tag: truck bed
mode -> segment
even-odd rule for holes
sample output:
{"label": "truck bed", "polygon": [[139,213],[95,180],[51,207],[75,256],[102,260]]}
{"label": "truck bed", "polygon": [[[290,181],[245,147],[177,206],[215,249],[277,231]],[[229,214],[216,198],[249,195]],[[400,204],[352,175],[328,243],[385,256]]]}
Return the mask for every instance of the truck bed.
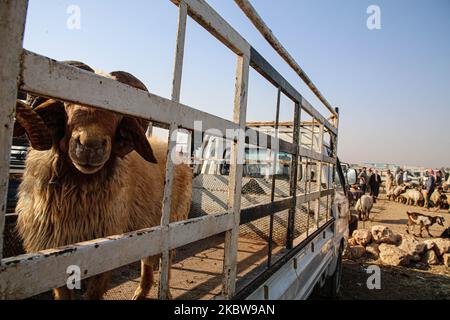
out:
{"label": "truck bed", "polygon": [[[222,274],[224,251],[224,234],[220,234],[177,249],[175,260],[172,269],[172,277],[170,283],[171,292],[174,299],[213,299],[220,294],[222,283]],[[246,285],[267,269],[269,229],[270,216],[267,216],[241,225],[238,243],[237,290]],[[228,180],[226,176],[214,175],[198,175],[193,182],[193,200],[190,214],[190,218],[196,217],[207,214],[215,214],[227,211],[227,198]],[[115,270],[105,299],[131,299],[139,283],[140,273],[140,262],[136,262]],[[244,177],[241,208],[244,209],[259,204],[270,202],[271,182],[261,178]],[[276,261],[278,256],[285,251],[285,244],[287,229],[288,209],[274,214],[274,220],[272,254],[272,263]],[[299,239],[306,238],[306,230],[317,226],[311,211],[315,210],[312,202],[309,209],[305,203],[297,206],[294,235],[297,244]],[[288,180],[276,180],[275,201],[288,197],[289,185]],[[325,223],[327,218],[326,209],[329,195],[321,199],[321,205],[319,213],[319,225]],[[159,273],[155,272],[155,282],[148,299],[157,299]],[[51,299],[51,293],[49,292],[33,297],[37,299]],[[304,187],[300,182],[297,191],[298,195],[303,193]],[[312,183],[310,188],[312,193],[318,186]],[[9,224],[8,229],[12,229],[14,224]]]}

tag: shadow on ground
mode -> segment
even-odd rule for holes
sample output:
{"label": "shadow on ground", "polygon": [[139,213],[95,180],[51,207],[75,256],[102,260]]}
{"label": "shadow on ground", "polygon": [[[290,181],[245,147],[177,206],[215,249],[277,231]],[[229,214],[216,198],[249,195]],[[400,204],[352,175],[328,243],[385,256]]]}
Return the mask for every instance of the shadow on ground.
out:
{"label": "shadow on ground", "polygon": [[[379,264],[373,261],[357,262],[349,260],[343,260],[343,267],[342,282],[340,299],[347,300],[395,300],[400,299],[404,300],[431,299],[450,299],[450,269],[443,266],[433,266],[422,270],[412,268],[387,266]],[[381,273],[381,289],[368,289],[367,285],[367,281],[371,274],[366,272],[367,267],[374,264],[380,267]]]}

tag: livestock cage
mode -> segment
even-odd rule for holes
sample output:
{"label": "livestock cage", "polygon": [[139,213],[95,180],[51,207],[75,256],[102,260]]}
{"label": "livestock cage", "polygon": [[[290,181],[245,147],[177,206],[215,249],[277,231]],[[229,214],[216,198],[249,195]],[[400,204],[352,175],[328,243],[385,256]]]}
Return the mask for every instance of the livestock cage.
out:
{"label": "livestock cage", "polygon": [[[331,208],[334,199],[338,124],[338,111],[330,105],[308,77],[278,41],[247,0],[234,0],[270,44],[309,87],[330,112],[328,118],[322,115],[260,54],[204,0],[170,0],[178,7],[179,13],[171,100],[56,61],[23,48],[23,37],[28,4],[27,0],[0,0],[0,60],[2,64],[0,83],[0,150],[0,198],[0,299],[19,299],[33,297],[66,284],[68,266],[77,265],[82,269],[81,279],[129,265],[147,256],[161,255],[157,298],[168,299],[169,251],[180,248],[186,256],[195,256],[212,248],[216,251],[209,262],[214,261],[216,269],[203,272],[214,276],[208,285],[200,282],[195,288],[187,286],[187,290],[207,291],[208,295],[178,295],[182,298],[243,298],[279,267],[298,248],[306,245],[311,237],[333,227],[334,219]],[[168,153],[177,148],[177,137],[182,130],[190,136],[187,143],[194,173],[192,208],[188,220],[168,223],[174,165],[172,157],[167,157],[163,206],[160,226],[130,232],[38,252],[25,254],[13,246],[20,246],[20,241],[14,233],[15,215],[8,192],[8,181],[20,181],[21,162],[13,162],[14,150],[23,151],[12,138],[16,100],[19,92],[91,106],[147,119],[155,126],[168,129]],[[180,94],[186,26],[188,15],[236,55],[236,75],[233,120],[229,121],[180,103]],[[246,122],[249,72],[250,66],[278,90],[275,121],[269,122]],[[210,129],[224,133],[231,128],[236,133],[233,137],[217,134],[212,137],[229,145],[228,154],[212,173],[205,169],[221,157],[204,156],[204,152]],[[294,118],[285,124],[280,121],[280,95],[285,95],[294,105]],[[201,142],[192,138],[196,130],[195,121],[202,121]],[[191,265],[187,262],[176,269],[188,278]],[[245,155],[245,161],[238,162],[240,155]]]}

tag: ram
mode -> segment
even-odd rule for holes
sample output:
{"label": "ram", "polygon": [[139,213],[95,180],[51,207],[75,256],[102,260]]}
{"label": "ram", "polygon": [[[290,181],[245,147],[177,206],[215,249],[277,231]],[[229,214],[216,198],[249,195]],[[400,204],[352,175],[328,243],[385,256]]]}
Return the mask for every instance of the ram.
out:
{"label": "ram", "polygon": [[[167,143],[154,138],[146,139],[145,130],[148,124],[145,120],[112,112],[76,104],[37,98],[27,104],[18,100],[15,130],[16,135],[26,132],[32,147],[28,155],[23,180],[20,186],[17,208],[18,216],[18,229],[28,253],[159,225],[161,220],[167,150]],[[178,164],[174,171],[170,221],[186,220],[191,203],[192,181],[191,169],[184,164]],[[153,268],[159,259],[158,255],[141,260],[141,282],[134,295],[135,300],[144,298],[151,289],[153,281]],[[107,288],[109,273],[104,273],[89,279],[85,295],[89,299],[101,299]],[[110,73],[108,77],[142,90],[148,91],[145,85],[129,73],[119,71]],[[54,289],[55,299],[73,299],[72,292],[64,287]],[[75,66],[93,72],[91,68],[81,63],[71,62]]]}

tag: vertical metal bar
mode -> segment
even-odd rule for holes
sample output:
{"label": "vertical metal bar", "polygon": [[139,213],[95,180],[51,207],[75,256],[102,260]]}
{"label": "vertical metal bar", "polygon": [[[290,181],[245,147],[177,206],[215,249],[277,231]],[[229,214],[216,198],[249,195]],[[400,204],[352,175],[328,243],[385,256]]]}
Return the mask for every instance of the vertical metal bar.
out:
{"label": "vertical metal bar", "polygon": [[[336,114],[333,118],[333,123],[336,128],[336,135],[334,135],[330,131],[330,141],[333,141],[332,146],[333,144],[332,152],[332,156],[337,159],[337,137],[339,128],[338,129],[339,121],[339,109],[335,107]],[[333,170],[332,171],[332,176],[333,186],[334,190],[336,190],[335,186],[336,172],[337,160],[336,161],[332,166]],[[335,191],[331,196],[331,207],[333,207],[335,200]]]}
{"label": "vertical metal bar", "polygon": [[[315,122],[315,118],[312,118],[311,125],[311,131],[310,129],[311,135],[311,139],[310,150],[313,151],[314,147],[314,132]],[[309,171],[308,190],[308,194],[312,193],[311,192],[312,174],[312,159],[310,159],[306,160],[310,163],[309,167]],[[307,205],[308,211],[308,218],[310,215],[311,206],[311,202],[309,199],[308,202],[308,207]],[[308,231],[309,229],[309,220],[308,222]],[[314,218],[316,214],[314,212]]]}
{"label": "vertical metal bar", "polygon": [[[165,182],[163,203],[161,220],[161,224],[164,228],[163,239],[163,249],[160,262],[160,278],[158,296],[159,299],[169,299],[169,275],[170,263],[169,240],[169,229],[171,205],[174,164],[172,157],[173,151],[175,151],[176,146],[177,130],[178,128],[176,122],[171,122],[169,129],[169,140],[167,154],[165,178]],[[172,93],[172,100],[179,102],[180,95],[185,38],[187,11],[187,4],[182,0],[179,5],[179,19],[174,67]]]}
{"label": "vertical metal bar", "polygon": [[18,0],[12,1],[0,0],[0,59],[2,66],[0,69],[0,167],[0,265],[3,254],[3,238],[5,223],[5,216],[7,205],[7,193],[9,178],[10,152],[11,148],[13,127],[14,123],[15,109],[18,87],[18,82],[21,65],[20,65],[26,16],[28,4],[28,0]]}
{"label": "vertical metal bar", "polygon": [[[318,184],[319,197],[317,200],[316,208],[317,222],[317,228],[319,228],[320,210],[320,206],[321,198],[320,193],[322,189],[321,185],[322,179],[322,161],[319,161],[317,165],[317,170],[318,174],[316,179]],[[323,124],[319,124],[319,138],[318,145],[320,154],[323,154],[323,148],[324,130],[324,126]]]}
{"label": "vertical metal bar", "polygon": [[172,100],[179,102],[180,98],[181,85],[183,64],[186,27],[187,13],[187,5],[184,0],[180,0],[179,7],[179,17],[177,35],[177,42],[175,56],[174,71],[174,75],[172,85]]}
{"label": "vertical metal bar", "polygon": [[[275,213],[271,212],[270,217],[269,231],[268,254],[268,261],[267,263],[269,268],[271,266],[272,250],[273,234],[273,230],[274,214]],[[276,182],[276,170],[278,154],[273,152],[272,162],[273,160],[272,167],[272,174],[271,197],[271,202],[274,202]],[[280,107],[281,89],[282,88],[278,87],[277,99],[276,110],[275,133],[275,139],[278,139],[278,131],[279,123]]]}
{"label": "vertical metal bar", "polygon": [[293,199],[291,208],[289,209],[288,222],[287,236],[286,243],[286,248],[290,250],[293,246],[294,232],[295,223],[296,205],[297,180],[298,168],[298,154],[299,146],[300,124],[300,111],[301,109],[299,104],[295,102],[294,118],[294,122],[293,143],[296,147],[296,154],[293,154],[292,157],[290,177],[291,177],[290,184],[290,195]]}
{"label": "vertical metal bar", "polygon": [[[223,273],[223,285],[222,294],[224,298],[229,299],[234,295],[237,269],[237,256],[240,215],[243,163],[245,159],[245,136],[245,132],[240,132],[237,137],[237,141],[232,141],[231,147],[230,164],[230,170],[228,190],[228,211],[234,215],[234,223],[233,228],[225,233]],[[245,130],[246,118],[249,67],[249,57],[245,55],[237,57],[237,64],[233,121],[239,124],[241,130]]]}
{"label": "vertical metal bar", "polygon": [[[331,185],[330,184],[330,174],[332,169],[332,165],[328,164],[326,164],[327,170],[327,190],[329,190]],[[330,204],[330,195],[328,194],[327,193],[326,211],[326,219],[325,221],[327,222],[329,218]]]}

